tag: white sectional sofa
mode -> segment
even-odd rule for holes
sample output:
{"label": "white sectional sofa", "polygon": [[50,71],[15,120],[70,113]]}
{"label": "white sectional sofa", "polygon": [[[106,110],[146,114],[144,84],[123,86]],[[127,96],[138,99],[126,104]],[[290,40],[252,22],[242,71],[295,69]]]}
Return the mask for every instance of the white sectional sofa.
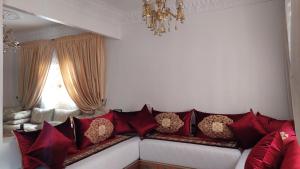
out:
{"label": "white sectional sofa", "polygon": [[[237,149],[225,148],[218,147],[176,142],[147,139],[142,140],[138,137],[134,137],[104,150],[98,153],[66,167],[68,169],[121,169],[125,167],[139,159],[143,160],[175,165],[199,169],[244,169],[244,165],[250,150],[241,151]],[[4,154],[6,155],[0,158],[0,166],[4,169],[21,169],[21,158],[15,138],[10,138],[5,140],[4,144],[0,146],[0,154]]]}
{"label": "white sectional sofa", "polygon": [[144,160],[176,165],[181,166],[200,169],[234,169],[239,160],[241,155],[241,151],[237,149],[225,148],[210,146],[201,145],[195,144],[174,142],[150,139],[146,139],[140,142],[140,159]]}

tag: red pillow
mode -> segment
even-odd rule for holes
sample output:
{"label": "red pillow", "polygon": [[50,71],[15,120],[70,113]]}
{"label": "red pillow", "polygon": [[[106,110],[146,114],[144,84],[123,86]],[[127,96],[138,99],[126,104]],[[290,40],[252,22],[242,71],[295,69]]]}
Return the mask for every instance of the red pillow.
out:
{"label": "red pillow", "polygon": [[155,120],[150,113],[146,105],[142,108],[142,110],[137,113],[134,117],[130,119],[129,123],[137,132],[141,137],[145,136],[148,133],[157,127],[158,125]]}
{"label": "red pillow", "polygon": [[[27,153],[29,149],[35,141],[36,139],[39,135],[41,131],[42,130],[37,130],[39,131],[26,132],[18,131],[14,131],[14,134],[16,138],[21,152],[22,158],[22,164],[24,169],[35,168],[39,165],[37,162],[26,154]],[[68,118],[65,122],[59,125],[58,125],[54,127],[71,140],[73,141],[73,146],[70,147],[68,151],[68,154],[73,154],[78,152],[77,148],[74,141],[75,141],[74,134],[74,130],[72,129],[70,119]]]}
{"label": "red pillow", "polygon": [[258,120],[268,132],[272,132],[277,130],[281,128],[282,125],[286,122],[288,121],[286,120],[279,120],[263,115],[258,112],[257,114],[257,118]]}
{"label": "red pillow", "polygon": [[[213,115],[221,115],[226,116],[231,119],[235,122],[237,121],[246,115],[246,113],[240,114],[224,114],[208,113],[202,112],[195,110],[194,111],[195,115],[196,127],[196,136],[204,139],[211,139],[213,138],[211,138],[207,136],[197,127],[200,122],[206,117]],[[213,139],[213,140],[217,141],[219,139]]]}
{"label": "red pillow", "polygon": [[54,127],[48,123],[44,122],[43,128],[38,137],[34,143],[30,148],[26,154],[38,160],[39,161],[41,165],[51,168],[56,169],[62,169],[64,168],[63,164],[68,152],[63,150],[68,150],[69,147],[72,146],[72,141],[65,136]]}
{"label": "red pillow", "polygon": [[228,125],[228,126],[232,131],[239,142],[240,146],[245,149],[252,147],[264,136],[267,134],[267,133],[263,127],[258,121],[256,118],[256,117],[253,112],[248,112],[244,117],[237,121],[233,123]]}
{"label": "red pillow", "polygon": [[20,149],[21,154],[22,158],[22,165],[24,169],[34,169],[41,165],[34,159],[26,154],[36,139],[39,135],[40,134],[40,130],[37,131],[27,132],[25,132],[13,131]]}
{"label": "red pillow", "polygon": [[251,151],[246,161],[245,168],[246,169],[272,169],[279,168],[280,163],[282,159],[283,147],[283,143],[280,136],[279,132],[274,132],[269,134],[259,141]]}
{"label": "red pillow", "polygon": [[109,112],[113,113],[114,118],[114,122],[115,132],[117,134],[134,133],[135,131],[129,124],[129,120],[135,116],[138,112],[139,111],[133,112],[121,112],[111,111]]}
{"label": "red pillow", "polygon": [[99,118],[103,118],[108,120],[113,123],[113,113],[106,113],[108,114],[104,114],[104,115],[92,118],[78,119],[74,117],[73,119],[75,127],[76,138],[77,146],[81,149],[83,149],[93,144],[90,140],[90,139],[85,136],[85,132],[89,129],[90,125],[93,121],[94,120]]}
{"label": "red pillow", "polygon": [[[178,130],[179,131],[173,134],[177,135],[186,136],[190,136],[191,134],[191,121],[192,111],[189,111],[185,112],[172,112],[174,113],[179,116],[179,117],[184,123],[184,125]],[[162,113],[166,113],[164,112],[163,112],[152,109],[152,113],[153,117],[154,117]]]}
{"label": "red pillow", "polygon": [[300,162],[299,164],[300,158],[300,147],[297,141],[298,140],[294,140],[294,141],[287,145],[287,150],[284,155],[284,158],[280,168],[283,169],[299,169],[300,167]]}
{"label": "red pillow", "polygon": [[286,145],[290,143],[291,142],[295,141],[297,139],[296,137],[296,133],[294,128],[294,124],[290,121],[289,121],[285,123],[284,123],[278,131],[281,135],[283,140],[284,145]]}

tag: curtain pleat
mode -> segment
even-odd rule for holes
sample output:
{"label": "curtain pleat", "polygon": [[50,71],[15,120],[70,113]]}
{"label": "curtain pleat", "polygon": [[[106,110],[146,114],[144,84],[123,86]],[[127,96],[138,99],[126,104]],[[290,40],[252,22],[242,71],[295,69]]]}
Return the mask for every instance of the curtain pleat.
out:
{"label": "curtain pleat", "polygon": [[103,45],[103,38],[99,35],[92,33],[86,33],[84,34],[76,35],[59,38],[55,40],[55,47],[57,51],[58,58],[61,71],[64,82],[66,87],[69,94],[72,99],[80,109],[84,112],[89,113],[101,108],[105,93],[104,94],[105,84],[105,59]]}
{"label": "curtain pleat", "polygon": [[24,109],[30,109],[37,105],[40,99],[41,95],[49,70],[51,63],[52,54],[53,50],[51,42],[47,41],[35,41],[21,44],[21,51],[19,61],[19,100]]}

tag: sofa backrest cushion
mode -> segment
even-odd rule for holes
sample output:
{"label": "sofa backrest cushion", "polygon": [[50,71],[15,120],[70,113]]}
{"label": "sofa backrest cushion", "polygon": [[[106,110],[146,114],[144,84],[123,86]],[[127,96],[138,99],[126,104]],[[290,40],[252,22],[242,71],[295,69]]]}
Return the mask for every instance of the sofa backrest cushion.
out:
{"label": "sofa backrest cushion", "polygon": [[7,113],[3,115],[3,119],[5,123],[5,121],[18,120],[28,118],[31,116],[31,111],[29,110],[25,110],[27,111],[22,111],[11,113]]}
{"label": "sofa backrest cushion", "polygon": [[80,115],[80,111],[79,109],[75,110],[71,110],[59,109],[55,109],[54,114],[53,121],[57,121],[64,122],[66,120],[67,120],[68,117],[72,117]]}
{"label": "sofa backrest cushion", "polygon": [[54,112],[54,109],[47,109],[35,108],[32,110],[31,117],[31,123],[40,124],[44,122],[45,121],[52,121]]}
{"label": "sofa backrest cushion", "polygon": [[4,107],[3,110],[4,110],[3,112],[4,116],[5,114],[9,114],[17,112],[22,111],[22,107],[21,106],[18,106],[14,107]]}

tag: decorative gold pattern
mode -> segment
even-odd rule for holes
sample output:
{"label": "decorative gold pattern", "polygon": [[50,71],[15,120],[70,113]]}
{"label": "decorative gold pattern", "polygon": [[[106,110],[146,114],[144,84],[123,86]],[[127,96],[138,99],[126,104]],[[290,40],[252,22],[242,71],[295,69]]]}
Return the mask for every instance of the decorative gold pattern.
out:
{"label": "decorative gold pattern", "polygon": [[289,136],[290,135],[285,132],[280,132],[280,135],[283,141],[287,139]]}
{"label": "decorative gold pattern", "polygon": [[158,131],[162,133],[174,133],[178,132],[178,131],[184,124],[184,122],[180,119],[178,115],[174,113],[166,112],[168,113],[161,113],[155,116],[155,118],[156,122],[160,125],[155,129]]}
{"label": "decorative gold pattern", "polygon": [[233,148],[238,148],[237,143],[236,141],[219,141],[207,140],[197,137],[190,137],[174,135],[165,135],[157,133],[155,134],[149,135],[145,138],[150,139],[154,139],[170,141],[179,142],[196,144],[205,145],[222,147]]}
{"label": "decorative gold pattern", "polygon": [[67,166],[72,164],[83,159],[95,154],[99,152],[104,150],[105,149],[117,144],[121,142],[129,139],[133,137],[134,136],[117,135],[113,138],[108,140],[107,139],[105,143],[96,144],[86,148],[87,149],[82,150],[78,153],[68,157],[64,162],[64,166]]}
{"label": "decorative gold pattern", "polygon": [[227,124],[233,123],[233,120],[226,116],[222,115],[213,115],[206,117],[200,122],[199,121],[198,127],[205,135],[211,138],[228,139],[232,139],[234,135],[228,127]]}
{"label": "decorative gold pattern", "polygon": [[184,7],[183,0],[176,0],[176,14],[172,13],[171,9],[167,6],[167,0],[155,0],[155,3],[152,3],[152,0],[144,0],[143,11],[143,18],[146,23],[148,28],[155,33],[153,34],[156,35],[162,36],[162,34],[167,32],[167,28],[169,32],[170,32],[170,25],[173,18],[177,19],[176,20],[175,26],[175,30],[177,30],[177,22],[183,23],[185,19],[184,11]]}
{"label": "decorative gold pattern", "polygon": [[88,129],[84,134],[93,144],[96,144],[109,138],[111,135],[113,131],[114,127],[112,123],[108,120],[104,118],[98,118],[94,120],[93,120]]}

